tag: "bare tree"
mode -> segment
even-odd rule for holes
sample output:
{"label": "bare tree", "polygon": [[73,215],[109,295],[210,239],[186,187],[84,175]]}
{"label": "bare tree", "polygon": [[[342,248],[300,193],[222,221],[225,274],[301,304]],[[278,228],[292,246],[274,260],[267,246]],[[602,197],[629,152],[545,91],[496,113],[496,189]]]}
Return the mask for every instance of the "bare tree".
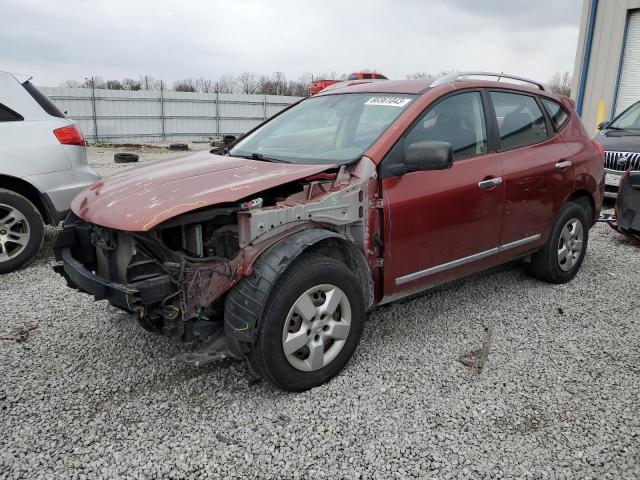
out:
{"label": "bare tree", "polygon": [[68,80],[66,81],[61,83],[60,85],[61,87],[70,88],[79,88],[84,87],[84,83],[76,80]]}
{"label": "bare tree", "polygon": [[183,79],[185,80],[181,80],[174,82],[173,87],[174,91],[185,92],[194,92],[196,91],[195,84],[193,80],[194,79]]}
{"label": "bare tree", "polygon": [[114,90],[123,90],[123,87],[121,82],[117,80],[108,80],[105,82],[105,86],[107,89]]}
{"label": "bare tree", "polygon": [[547,84],[548,89],[553,93],[563,95],[568,97],[571,93],[571,87],[572,77],[569,71],[562,72],[555,72],[550,79]]}
{"label": "bare tree", "polygon": [[233,93],[236,89],[237,82],[235,77],[229,74],[225,74],[218,79],[215,85],[215,91],[219,93]]}
{"label": "bare tree", "polygon": [[215,92],[215,81],[201,77],[194,80],[194,86],[197,92],[210,93]]}
{"label": "bare tree", "polygon": [[142,86],[141,82],[140,81],[129,78],[125,78],[121,81],[123,90],[137,91],[141,90]]}
{"label": "bare tree", "polygon": [[251,72],[246,71],[237,76],[237,86],[240,93],[248,94],[252,94],[257,92],[260,86],[258,79],[255,74]]}
{"label": "bare tree", "polygon": [[144,76],[140,76],[140,81],[142,91],[143,90],[159,90],[160,88],[160,82],[149,75],[142,75]]}
{"label": "bare tree", "polygon": [[409,74],[405,77],[408,79],[415,79],[413,80],[422,79],[430,79],[436,76],[432,74],[427,72],[416,72],[414,73]]}
{"label": "bare tree", "polygon": [[88,88],[93,88],[91,87],[98,89],[105,89],[106,87],[106,83],[104,79],[102,77],[98,76],[95,76],[91,77],[87,77],[85,78],[85,82],[83,82],[83,87]]}

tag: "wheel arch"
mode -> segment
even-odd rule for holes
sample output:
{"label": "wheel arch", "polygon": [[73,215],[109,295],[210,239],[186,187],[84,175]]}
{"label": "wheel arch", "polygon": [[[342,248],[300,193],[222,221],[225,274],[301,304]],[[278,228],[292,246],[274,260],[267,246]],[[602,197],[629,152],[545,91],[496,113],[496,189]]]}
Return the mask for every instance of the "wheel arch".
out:
{"label": "wheel arch", "polygon": [[225,301],[225,322],[224,329],[230,351],[236,356],[241,357],[248,353],[256,339],[258,322],[262,315],[262,310],[271,291],[280,277],[295,260],[305,253],[320,253],[345,263],[357,276],[363,288],[363,295],[367,309],[373,304],[373,281],[370,270],[364,255],[347,237],[331,230],[319,228],[309,228],[292,234],[280,240],[263,251],[255,260],[251,266],[251,274],[240,281],[228,292]]}
{"label": "wheel arch", "polygon": [[37,209],[45,223],[51,225],[57,223],[52,216],[52,213],[43,195],[38,189],[28,182],[22,179],[8,175],[0,174],[0,189],[12,191],[24,197],[32,203]]}
{"label": "wheel arch", "polygon": [[592,193],[586,189],[578,189],[569,196],[566,201],[569,202],[578,202],[582,201],[587,203],[590,209],[591,217],[591,227],[596,223],[597,217],[596,203]]}

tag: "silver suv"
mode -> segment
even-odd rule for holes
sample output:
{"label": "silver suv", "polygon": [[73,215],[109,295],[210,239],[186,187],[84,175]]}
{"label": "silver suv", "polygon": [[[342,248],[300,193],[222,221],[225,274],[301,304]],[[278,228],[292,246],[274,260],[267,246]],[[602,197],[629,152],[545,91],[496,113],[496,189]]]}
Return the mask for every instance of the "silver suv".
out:
{"label": "silver suv", "polygon": [[42,242],[45,224],[56,225],[66,216],[72,200],[78,192],[100,178],[87,164],[85,141],[82,133],[75,123],[69,119],[45,96],[30,81],[30,77],[0,71],[0,274],[19,268],[36,254]]}

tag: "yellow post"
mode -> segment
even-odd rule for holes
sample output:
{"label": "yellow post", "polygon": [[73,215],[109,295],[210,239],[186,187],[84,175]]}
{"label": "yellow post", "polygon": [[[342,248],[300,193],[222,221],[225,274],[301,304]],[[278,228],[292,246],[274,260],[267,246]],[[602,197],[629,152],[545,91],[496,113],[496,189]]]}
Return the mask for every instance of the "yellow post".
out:
{"label": "yellow post", "polygon": [[604,99],[599,100],[598,108],[598,112],[596,121],[596,134],[598,130],[597,125],[598,125],[604,121],[605,121],[605,115],[606,103]]}

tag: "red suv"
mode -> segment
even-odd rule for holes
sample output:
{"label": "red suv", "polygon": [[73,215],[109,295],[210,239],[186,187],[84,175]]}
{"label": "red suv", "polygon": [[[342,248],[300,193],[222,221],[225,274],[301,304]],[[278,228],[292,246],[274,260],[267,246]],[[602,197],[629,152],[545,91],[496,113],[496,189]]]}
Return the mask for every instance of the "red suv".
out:
{"label": "red suv", "polygon": [[604,194],[603,150],[589,139],[569,99],[545,92],[543,87],[470,79],[470,74],[453,74],[434,80],[390,81],[362,84],[308,98],[285,110],[243,136],[220,155],[202,152],[186,158],[150,163],[100,181],[74,199],[72,210],[56,242],[57,271],[66,277],[70,285],[129,312],[145,328],[186,344],[191,353],[184,358],[197,362],[228,355],[248,360],[254,372],[282,389],[300,391],[326,382],[346,365],[356,348],[369,309],[442,283],[519,258],[536,278],[555,283],[567,282],[577,274],[586,252],[589,231],[600,211]]}

